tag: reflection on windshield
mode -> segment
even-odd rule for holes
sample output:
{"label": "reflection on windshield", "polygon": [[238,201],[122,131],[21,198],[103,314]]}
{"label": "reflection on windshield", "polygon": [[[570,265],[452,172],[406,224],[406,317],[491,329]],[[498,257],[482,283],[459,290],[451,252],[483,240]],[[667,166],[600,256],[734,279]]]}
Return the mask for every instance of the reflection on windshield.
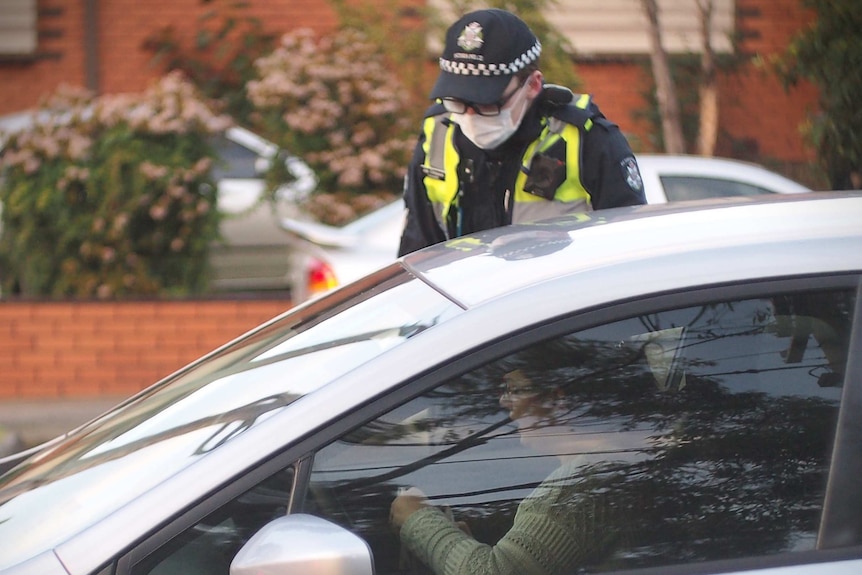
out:
{"label": "reflection on windshield", "polygon": [[855,290],[803,293],[706,304],[633,317],[540,342],[446,381],[339,438],[315,454],[304,510],[324,517],[360,535],[372,549],[377,574],[405,573],[405,561],[416,573],[449,573],[452,565],[470,566],[463,572],[538,574],[591,573],[814,550],[819,530],[855,304]]}
{"label": "reflection on windshield", "polygon": [[14,564],[48,548],[180,471],[195,461],[273,415],[292,402],[458,312],[453,304],[404,272],[370,287],[344,290],[262,328],[202,362],[161,383],[44,454],[21,465],[0,479],[0,541],[15,539],[15,549],[0,548],[0,568]]}

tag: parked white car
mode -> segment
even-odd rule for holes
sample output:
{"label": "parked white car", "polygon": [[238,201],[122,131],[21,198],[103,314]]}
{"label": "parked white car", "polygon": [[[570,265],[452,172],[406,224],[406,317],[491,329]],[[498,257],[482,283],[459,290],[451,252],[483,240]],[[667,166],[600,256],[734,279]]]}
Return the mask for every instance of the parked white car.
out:
{"label": "parked white car", "polygon": [[[290,290],[291,251],[295,242],[280,224],[281,218],[296,218],[301,215],[299,203],[317,187],[317,178],[314,172],[302,159],[285,153],[271,142],[244,128],[232,127],[213,142],[220,161],[214,168],[214,178],[217,183],[219,209],[223,216],[220,226],[221,241],[210,247],[210,261],[213,271],[212,288],[217,291],[231,291]],[[284,161],[288,171],[295,179],[279,188],[270,198],[265,197],[267,193],[264,177],[272,162]]]}
{"label": "parked white car", "polygon": [[806,193],[812,190],[792,180],[756,164],[732,159],[684,155],[639,154],[637,158],[645,190],[647,202],[653,204],[720,197],[749,196],[774,193],[785,194]]}
{"label": "parked white car", "polygon": [[[341,228],[290,218],[283,219],[281,225],[299,238],[292,254],[290,289],[293,301],[300,302],[325,292],[341,284],[350,282],[395,259],[405,215],[402,201],[398,200],[371,213]],[[755,164],[728,159],[680,155],[643,154],[637,156],[648,204],[659,204],[676,201],[735,196],[751,196],[765,194],[796,194],[813,191],[798,183]]]}

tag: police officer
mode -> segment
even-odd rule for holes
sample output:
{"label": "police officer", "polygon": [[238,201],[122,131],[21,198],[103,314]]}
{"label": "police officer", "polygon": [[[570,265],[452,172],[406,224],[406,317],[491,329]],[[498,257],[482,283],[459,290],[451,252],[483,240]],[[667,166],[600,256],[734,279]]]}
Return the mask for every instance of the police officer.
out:
{"label": "police officer", "polygon": [[401,238],[398,256],[464,234],[518,222],[529,221],[575,212],[645,203],[642,181],[631,148],[617,126],[604,117],[589,95],[577,95],[562,87],[544,84],[538,61],[542,46],[528,26],[516,16],[501,9],[483,9],[466,14],[448,29],[444,52],[439,61],[441,71],[429,97],[436,102],[428,109],[405,182],[406,223]]}

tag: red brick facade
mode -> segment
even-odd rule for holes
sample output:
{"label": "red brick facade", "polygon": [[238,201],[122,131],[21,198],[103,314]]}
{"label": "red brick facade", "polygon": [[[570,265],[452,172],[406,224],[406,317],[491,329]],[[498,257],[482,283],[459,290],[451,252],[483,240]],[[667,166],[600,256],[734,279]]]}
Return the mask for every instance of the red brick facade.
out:
{"label": "red brick facade", "polygon": [[11,399],[113,396],[131,395],[289,308],[290,301],[282,299],[158,302],[0,302],[0,401]]}
{"label": "red brick facade", "polygon": [[[141,91],[158,72],[151,64],[151,55],[142,48],[145,39],[160,29],[170,26],[180,38],[190,40],[199,25],[199,17],[214,6],[223,7],[225,3],[195,0],[39,0],[39,56],[30,62],[0,62],[0,115],[35,107],[39,98],[64,83],[81,86],[96,84],[102,93]],[[746,148],[756,155],[788,162],[804,162],[812,159],[812,152],[805,148],[799,129],[807,111],[816,107],[817,92],[808,85],[786,95],[777,81],[746,63],[738,74],[721,80],[721,127],[733,140],[748,142]],[[650,151],[648,126],[633,119],[633,113],[645,106],[641,95],[648,81],[640,64],[620,62],[580,62],[578,67],[587,91],[593,93],[606,114],[634,136],[641,149]],[[812,20],[812,15],[801,8],[799,0],[736,0],[737,28],[742,34],[740,52],[747,56],[768,56],[784,49],[792,36]],[[330,30],[336,25],[336,14],[325,0],[250,0],[247,14],[261,19],[269,31],[279,33],[298,27],[310,27],[321,32]],[[730,155],[733,150],[719,149],[720,154]],[[88,59],[88,48],[91,44],[95,49]],[[86,27],[88,22],[96,22],[95,27]]]}
{"label": "red brick facade", "polygon": [[[720,127],[754,155],[751,159],[767,158],[789,163],[808,162],[813,159],[813,152],[805,146],[800,130],[807,113],[817,109],[817,90],[807,83],[786,93],[776,78],[757,68],[753,62],[755,56],[766,57],[783,51],[794,35],[812,21],[813,15],[802,8],[800,0],[736,0],[738,31],[743,35],[737,49],[748,59],[733,76],[720,76]],[[644,149],[649,149],[649,126],[634,119],[633,112],[644,109],[642,93],[649,80],[641,64],[623,62],[580,62],[577,70],[584,83],[584,90],[593,94],[605,114],[621,125],[623,129],[634,135]],[[717,151],[717,155],[744,156],[724,143]]]}
{"label": "red brick facade", "polygon": [[[96,75],[99,93],[116,93],[140,91],[157,75],[158,70],[151,65],[152,55],[142,48],[146,38],[166,27],[171,27],[180,39],[189,40],[200,25],[199,18],[214,6],[223,7],[225,2],[204,3],[199,0],[38,0],[38,21],[39,45],[37,58],[28,62],[0,62],[0,115],[35,107],[41,97],[63,84],[88,87],[88,73]],[[278,33],[298,27],[307,27],[320,31],[330,30],[335,24],[335,14],[327,2],[319,0],[251,0],[249,9],[241,14],[261,18],[268,30]],[[90,44],[96,47],[92,66],[88,67],[87,49]],[[87,22],[96,22],[95,28],[87,28]]]}

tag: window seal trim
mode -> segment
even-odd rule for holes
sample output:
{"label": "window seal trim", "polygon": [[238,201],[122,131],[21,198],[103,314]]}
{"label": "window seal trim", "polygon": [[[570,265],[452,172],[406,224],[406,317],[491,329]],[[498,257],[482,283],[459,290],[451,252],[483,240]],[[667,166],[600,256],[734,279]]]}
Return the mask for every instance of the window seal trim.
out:
{"label": "window seal trim", "polygon": [[859,416],[862,411],[862,318],[862,283],[856,291],[855,308],[850,337],[843,389],[829,476],[821,523],[821,528],[817,543],[818,549],[833,549],[862,544],[862,519],[859,512],[862,507],[862,492],[858,487],[859,477],[862,477],[862,458],[858,449],[862,443],[862,420]]}

